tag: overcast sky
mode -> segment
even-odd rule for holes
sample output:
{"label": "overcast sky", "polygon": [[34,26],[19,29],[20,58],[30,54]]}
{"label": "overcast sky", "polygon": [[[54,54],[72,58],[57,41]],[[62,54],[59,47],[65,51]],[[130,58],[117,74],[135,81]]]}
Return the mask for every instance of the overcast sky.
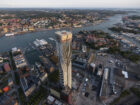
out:
{"label": "overcast sky", "polygon": [[51,8],[56,7],[63,7],[68,8],[66,7],[71,8],[69,7],[80,8],[78,7],[83,8],[140,8],[140,0],[0,0],[0,6],[1,8],[6,7],[13,7],[11,8],[18,7],[43,7],[48,8],[53,7]]}

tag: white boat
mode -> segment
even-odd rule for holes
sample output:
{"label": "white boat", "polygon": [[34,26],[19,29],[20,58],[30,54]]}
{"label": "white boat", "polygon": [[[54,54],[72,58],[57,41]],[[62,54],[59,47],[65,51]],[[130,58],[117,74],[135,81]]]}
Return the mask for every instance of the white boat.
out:
{"label": "white boat", "polygon": [[79,28],[83,26],[81,25],[74,25],[75,28]]}
{"label": "white boat", "polygon": [[51,37],[48,39],[53,41],[54,39]]}
{"label": "white boat", "polygon": [[46,40],[42,39],[41,40],[37,39],[32,43],[34,43],[36,47],[47,45],[48,43]]}
{"label": "white boat", "polygon": [[5,36],[14,36],[16,34],[12,33],[9,33],[5,34]]}

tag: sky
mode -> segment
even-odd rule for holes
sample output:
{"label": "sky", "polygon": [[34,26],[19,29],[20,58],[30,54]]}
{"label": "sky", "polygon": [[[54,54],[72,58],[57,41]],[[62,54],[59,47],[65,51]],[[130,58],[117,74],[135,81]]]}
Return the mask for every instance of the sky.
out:
{"label": "sky", "polygon": [[47,8],[140,8],[140,0],[0,0],[0,8],[5,8],[5,7],[12,8],[16,8],[23,7],[21,8],[28,7],[26,8],[30,7]]}

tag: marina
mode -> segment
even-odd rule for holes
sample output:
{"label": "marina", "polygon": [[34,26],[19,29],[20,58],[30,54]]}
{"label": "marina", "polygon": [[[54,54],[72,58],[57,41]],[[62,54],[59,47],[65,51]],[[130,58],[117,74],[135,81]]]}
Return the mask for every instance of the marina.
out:
{"label": "marina", "polygon": [[12,33],[8,33],[4,35],[9,37],[10,36],[14,36],[16,34]]}

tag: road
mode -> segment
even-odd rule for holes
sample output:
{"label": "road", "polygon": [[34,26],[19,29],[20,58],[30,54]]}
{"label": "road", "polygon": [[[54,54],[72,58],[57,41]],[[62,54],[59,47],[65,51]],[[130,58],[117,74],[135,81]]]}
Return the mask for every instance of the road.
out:
{"label": "road", "polygon": [[13,70],[13,66],[11,62],[11,60],[10,58],[9,60],[10,62],[9,62],[12,67],[12,70],[9,72],[11,73],[14,84],[14,88],[15,88],[18,100],[19,104],[20,105],[21,105],[21,104],[18,91],[19,86],[17,86],[15,78],[15,72],[18,70]]}

